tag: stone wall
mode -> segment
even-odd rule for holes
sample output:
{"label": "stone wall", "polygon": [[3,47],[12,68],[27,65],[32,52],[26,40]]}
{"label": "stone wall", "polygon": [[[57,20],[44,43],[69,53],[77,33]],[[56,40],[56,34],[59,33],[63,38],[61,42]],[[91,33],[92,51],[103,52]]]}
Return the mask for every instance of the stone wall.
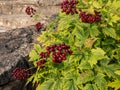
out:
{"label": "stone wall", "polygon": [[26,15],[25,10],[25,9],[27,6],[31,6],[35,8],[37,11],[37,13],[41,13],[40,16],[41,14],[40,18],[40,21],[44,22],[50,17],[55,14],[59,12],[59,7],[55,5],[57,4],[62,1],[60,0],[0,0],[0,27],[7,27],[9,29],[10,27],[10,29],[28,26],[31,25],[33,25],[35,22],[32,21],[32,17],[31,19],[30,17]]}
{"label": "stone wall", "polygon": [[[25,83],[25,81],[23,80],[18,80],[12,77],[12,73],[14,69],[18,67],[21,68],[30,68],[31,66],[31,65],[28,61],[29,57],[28,59],[29,52],[33,49],[33,44],[38,42],[36,40],[36,39],[40,34],[41,32],[40,31],[45,29],[43,28],[39,31],[36,30],[34,26],[30,26],[28,27],[22,28],[10,30],[2,33],[0,33],[0,90],[33,90],[31,86],[33,85],[28,85],[26,88]],[[30,74],[32,74],[31,72]]]}

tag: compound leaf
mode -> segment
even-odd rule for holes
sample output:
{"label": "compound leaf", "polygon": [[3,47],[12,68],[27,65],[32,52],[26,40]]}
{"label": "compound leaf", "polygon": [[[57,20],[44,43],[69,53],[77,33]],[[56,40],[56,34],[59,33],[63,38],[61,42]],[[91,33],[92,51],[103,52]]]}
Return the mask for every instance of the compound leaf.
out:
{"label": "compound leaf", "polygon": [[99,72],[95,78],[95,82],[99,89],[102,90],[108,90],[107,83],[105,79],[104,80],[104,75],[100,73]]}
{"label": "compound leaf", "polygon": [[40,57],[38,53],[34,50],[32,50],[29,55],[30,59],[30,61],[34,61],[39,59]]}
{"label": "compound leaf", "polygon": [[97,64],[98,60],[100,60],[107,57],[105,57],[105,52],[100,48],[95,48],[97,49],[92,49],[91,52],[91,56],[88,62],[90,63],[91,67],[96,64]]}
{"label": "compound leaf", "polygon": [[116,80],[113,82],[108,83],[108,86],[114,88],[114,90],[118,90],[120,87],[120,80]]}
{"label": "compound leaf", "polygon": [[54,82],[55,81],[51,79],[47,81],[46,81],[37,87],[36,90],[52,90]]}

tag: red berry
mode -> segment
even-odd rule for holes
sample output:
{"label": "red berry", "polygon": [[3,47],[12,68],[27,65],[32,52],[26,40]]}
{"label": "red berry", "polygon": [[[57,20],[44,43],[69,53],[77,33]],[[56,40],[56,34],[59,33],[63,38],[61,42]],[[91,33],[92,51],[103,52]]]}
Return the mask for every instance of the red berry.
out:
{"label": "red berry", "polygon": [[61,51],[59,51],[58,50],[57,55],[61,55]]}
{"label": "red berry", "polygon": [[63,57],[65,57],[67,55],[63,53],[62,56]]}
{"label": "red berry", "polygon": [[58,47],[57,50],[61,51],[63,49],[60,47]]}
{"label": "red berry", "polygon": [[39,60],[36,64],[37,64],[37,67],[42,68],[46,67],[42,65],[47,61],[45,59],[41,59],[43,60]]}
{"label": "red berry", "polygon": [[25,69],[17,68],[15,69],[14,69],[13,73],[13,77],[16,78],[21,79],[19,80],[24,80],[28,78],[29,71]]}
{"label": "red berry", "polygon": [[40,54],[41,58],[45,58],[45,56],[44,52],[41,52]]}
{"label": "red berry", "polygon": [[69,53],[69,50],[67,49],[64,51],[67,53]]}
{"label": "red berry", "polygon": [[[66,45],[64,44],[66,43],[61,43],[63,44],[53,44],[49,46],[46,47],[46,51],[48,52],[41,52],[40,54],[41,58],[46,58],[50,56],[51,55],[52,55],[52,61],[55,63],[60,63],[64,60],[66,60],[67,55],[71,55],[72,54],[72,50],[70,50],[70,46]],[[41,65],[41,62],[40,64],[38,63],[41,67],[42,66],[44,65]],[[51,53],[52,53],[53,54],[51,54]]]}
{"label": "red berry", "polygon": [[64,60],[66,60],[66,56],[61,58]]}
{"label": "red berry", "polygon": [[58,63],[57,58],[53,58],[52,60],[54,63]]}
{"label": "red berry", "polygon": [[35,25],[35,26],[38,31],[42,28],[42,24],[39,22],[38,21]]}
{"label": "red berry", "polygon": [[38,67],[42,69],[46,67],[44,66],[40,66],[41,67]]}
{"label": "red berry", "polygon": [[50,49],[49,45],[48,47],[47,45],[46,50],[49,51]]}
{"label": "red berry", "polygon": [[60,64],[62,62],[62,58],[60,57],[58,59]]}
{"label": "red berry", "polygon": [[101,21],[101,16],[99,12],[95,11],[95,15],[90,14],[86,14],[86,13],[81,11],[79,17],[80,18],[82,19],[82,22],[87,23],[96,23]]}
{"label": "red berry", "polygon": [[25,10],[26,14],[30,16],[31,17],[33,17],[34,13],[35,15],[36,10],[31,7],[28,6]]}
{"label": "red berry", "polygon": [[78,1],[74,0],[64,0],[63,2],[59,4],[61,6],[62,12],[65,12],[67,14],[77,14],[76,5],[77,3],[78,5]]}

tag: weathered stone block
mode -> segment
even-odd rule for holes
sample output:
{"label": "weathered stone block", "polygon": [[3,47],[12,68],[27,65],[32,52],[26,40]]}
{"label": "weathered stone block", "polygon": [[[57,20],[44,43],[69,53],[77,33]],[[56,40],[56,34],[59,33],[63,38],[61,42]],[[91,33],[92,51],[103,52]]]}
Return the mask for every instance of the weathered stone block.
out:
{"label": "weathered stone block", "polygon": [[[8,83],[12,80],[13,80],[12,76],[12,72],[16,67],[25,68],[29,68],[28,59],[27,57],[29,53],[32,48],[33,44],[34,41],[35,43],[35,37],[39,35],[39,34],[35,28],[33,27],[31,28],[27,28],[15,29],[8,32],[2,33],[0,33],[0,85],[4,85]],[[34,38],[32,37],[34,36]]]}

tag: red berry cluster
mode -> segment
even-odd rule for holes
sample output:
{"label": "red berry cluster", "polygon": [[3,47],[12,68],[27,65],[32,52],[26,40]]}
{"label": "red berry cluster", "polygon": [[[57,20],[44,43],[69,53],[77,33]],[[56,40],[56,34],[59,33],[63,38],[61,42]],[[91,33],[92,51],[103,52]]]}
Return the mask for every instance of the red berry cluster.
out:
{"label": "red berry cluster", "polygon": [[16,68],[13,72],[13,77],[15,78],[19,78],[17,79],[23,80],[27,79],[29,72],[28,70],[19,68]]}
{"label": "red berry cluster", "polygon": [[64,44],[57,44],[59,45],[55,44],[51,45],[46,47],[46,52],[42,52],[41,51],[40,56],[43,60],[43,58],[46,58],[50,56],[51,53],[52,56],[52,61],[56,63],[60,63],[64,60],[66,60],[66,56],[69,55],[73,54],[72,53],[72,50],[70,50],[70,46],[67,45],[63,43]]}
{"label": "red berry cluster", "polygon": [[74,0],[65,0],[61,3],[60,4],[62,11],[63,12],[65,12],[67,14],[73,14],[71,15],[76,14],[78,13],[76,9],[76,4],[78,4],[78,1]]}
{"label": "red berry cluster", "polygon": [[38,31],[42,28],[43,24],[41,22],[37,22],[35,25],[35,26]]}
{"label": "red berry cluster", "polygon": [[37,63],[37,67],[42,68],[46,67],[43,65],[46,61],[45,59],[41,59],[43,60],[39,60]]}
{"label": "red berry cluster", "polygon": [[66,57],[69,53],[71,55],[72,54],[72,50],[70,50],[70,46],[68,46],[63,43],[64,44],[58,44],[56,48],[54,49],[56,49],[55,52],[52,53],[52,58],[53,62],[58,63],[60,63],[64,60],[66,60]]}
{"label": "red berry cluster", "polygon": [[34,14],[35,16],[36,10],[31,7],[28,6],[25,10],[25,12],[28,13],[26,14],[31,16],[29,17],[33,17]]}
{"label": "red berry cluster", "polygon": [[82,22],[87,23],[96,23],[101,21],[101,16],[99,12],[95,11],[95,15],[91,14],[86,14],[86,13],[81,11],[79,17],[80,18],[82,19]]}

